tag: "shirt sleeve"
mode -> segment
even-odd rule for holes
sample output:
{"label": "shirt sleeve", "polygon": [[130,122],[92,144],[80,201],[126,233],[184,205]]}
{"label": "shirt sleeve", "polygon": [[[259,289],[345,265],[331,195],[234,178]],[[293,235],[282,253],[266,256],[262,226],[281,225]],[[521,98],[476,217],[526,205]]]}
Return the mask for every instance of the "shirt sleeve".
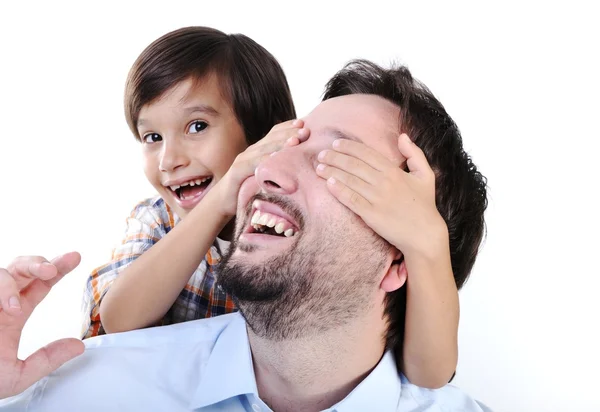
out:
{"label": "shirt sleeve", "polygon": [[29,406],[30,406],[35,394],[40,392],[39,387],[45,382],[45,378],[42,378],[42,380],[35,383],[30,387],[21,393],[8,398],[0,399],[0,412],[19,411],[24,411],[29,410]]}
{"label": "shirt sleeve", "polygon": [[82,338],[84,339],[105,333],[101,323],[99,308],[103,298],[118,275],[136,259],[145,252],[159,240],[166,235],[175,224],[173,216],[167,209],[165,210],[162,199],[158,201],[146,200],[135,207],[126,221],[126,232],[121,244],[114,248],[110,262],[95,269],[88,278],[85,289],[82,307],[84,319],[82,327]]}

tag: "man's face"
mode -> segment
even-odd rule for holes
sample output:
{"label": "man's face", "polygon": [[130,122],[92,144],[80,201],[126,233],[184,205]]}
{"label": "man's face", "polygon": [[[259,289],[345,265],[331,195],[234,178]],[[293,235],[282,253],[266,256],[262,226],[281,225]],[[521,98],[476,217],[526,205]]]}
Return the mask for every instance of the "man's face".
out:
{"label": "man's face", "polygon": [[398,133],[399,110],[397,106],[379,97],[367,95],[350,95],[324,101],[303,120],[311,132],[310,138],[300,145],[286,148],[263,161],[257,169],[255,176],[244,181],[239,193],[236,233],[233,244],[223,263],[219,281],[226,290],[234,295],[242,312],[255,333],[274,339],[286,339],[300,333],[318,332],[352,319],[355,314],[376,303],[384,267],[391,262],[390,247],[359,218],[335,199],[327,189],[326,182],[315,173],[319,152],[330,147],[335,138],[345,137],[359,140],[400,164],[400,156],[396,144]]}

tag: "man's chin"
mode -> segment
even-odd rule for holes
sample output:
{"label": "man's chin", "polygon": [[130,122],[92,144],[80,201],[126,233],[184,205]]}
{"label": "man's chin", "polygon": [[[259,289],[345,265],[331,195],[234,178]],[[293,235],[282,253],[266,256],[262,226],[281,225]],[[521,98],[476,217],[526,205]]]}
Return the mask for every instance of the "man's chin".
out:
{"label": "man's chin", "polygon": [[236,249],[233,254],[234,256],[238,254],[246,256],[250,254],[257,257],[256,259],[268,259],[285,253],[289,253],[293,246],[297,240],[296,236],[287,237],[281,236],[267,235],[259,233],[244,233],[236,240]]}
{"label": "man's chin", "polygon": [[261,247],[253,243],[239,242],[236,248],[231,255],[229,259],[233,264],[251,267],[251,266],[262,267],[269,264],[267,263],[280,255],[282,253],[273,251],[267,248]]}

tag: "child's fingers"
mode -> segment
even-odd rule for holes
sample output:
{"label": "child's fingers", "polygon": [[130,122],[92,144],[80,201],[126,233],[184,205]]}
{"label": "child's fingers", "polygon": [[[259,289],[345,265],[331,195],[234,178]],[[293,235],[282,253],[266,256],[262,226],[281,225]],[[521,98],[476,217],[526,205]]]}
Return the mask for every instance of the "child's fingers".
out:
{"label": "child's fingers", "polygon": [[267,141],[258,146],[248,153],[249,156],[259,158],[266,154],[270,154],[278,151],[282,149],[286,144],[287,138],[283,137],[282,139]]}
{"label": "child's fingers", "polygon": [[300,128],[304,125],[303,120],[299,119],[293,119],[280,123],[277,124],[272,127],[269,133],[275,132],[280,130],[287,129],[292,128],[290,127]]}
{"label": "child's fingers", "polygon": [[335,151],[325,149],[318,154],[318,160],[324,164],[330,165],[356,176],[366,182],[372,185],[376,184],[379,178],[381,172],[371,166],[358,158]]}
{"label": "child's fingers", "polygon": [[326,180],[332,178],[336,181],[343,183],[347,187],[360,195],[370,202],[372,201],[376,188],[355,175],[334,167],[323,164],[319,164],[316,169],[317,175],[318,175]]}
{"label": "child's fingers", "polygon": [[394,164],[382,154],[376,150],[362,143],[347,139],[337,139],[332,144],[333,149],[339,153],[343,153],[361,160],[376,170],[382,171],[390,167],[398,167]]}
{"label": "child's fingers", "polygon": [[402,155],[407,159],[406,162],[410,173],[418,177],[425,178],[434,178],[434,173],[429,164],[422,150],[415,144],[412,141],[406,134],[401,134],[398,140],[398,148]]}
{"label": "child's fingers", "polygon": [[284,144],[284,146],[294,146],[299,144],[307,140],[310,134],[309,130],[305,128],[300,128],[302,129],[298,129],[297,133],[288,138],[287,139]]}
{"label": "child's fingers", "polygon": [[[262,139],[255,144],[261,144],[262,141],[286,139],[297,135],[300,130],[304,129],[304,121],[299,119],[291,120],[276,125],[272,127],[268,134]],[[298,137],[301,141],[305,140],[306,131],[302,131]]]}
{"label": "child's fingers", "polygon": [[365,198],[355,191],[351,189],[342,182],[337,180],[333,176],[327,180],[327,186],[332,195],[337,198],[340,203],[341,203],[353,212],[362,217],[369,209],[371,205]]}

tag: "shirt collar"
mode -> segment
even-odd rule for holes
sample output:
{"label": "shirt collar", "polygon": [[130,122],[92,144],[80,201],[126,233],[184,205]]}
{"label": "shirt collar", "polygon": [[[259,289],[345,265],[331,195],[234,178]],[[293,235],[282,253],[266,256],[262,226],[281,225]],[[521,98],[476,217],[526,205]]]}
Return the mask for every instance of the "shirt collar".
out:
{"label": "shirt collar", "polygon": [[401,379],[397,367],[394,356],[391,351],[387,351],[378,364],[366,378],[345,398],[329,409],[329,411],[342,412],[365,411],[396,411],[398,407],[401,394]]}
{"label": "shirt collar", "polygon": [[257,394],[257,389],[245,320],[238,312],[232,321],[219,335],[212,350],[196,391],[189,406],[192,410],[208,406],[244,394]]}
{"label": "shirt collar", "polygon": [[[240,395],[258,394],[245,320],[238,312],[232,321],[221,333],[217,339],[190,405],[192,410],[209,406]],[[395,411],[398,405],[401,393],[401,379],[398,372],[394,356],[391,351],[387,351],[378,364],[364,380],[345,398],[328,410],[338,412],[353,412],[358,410]]]}

